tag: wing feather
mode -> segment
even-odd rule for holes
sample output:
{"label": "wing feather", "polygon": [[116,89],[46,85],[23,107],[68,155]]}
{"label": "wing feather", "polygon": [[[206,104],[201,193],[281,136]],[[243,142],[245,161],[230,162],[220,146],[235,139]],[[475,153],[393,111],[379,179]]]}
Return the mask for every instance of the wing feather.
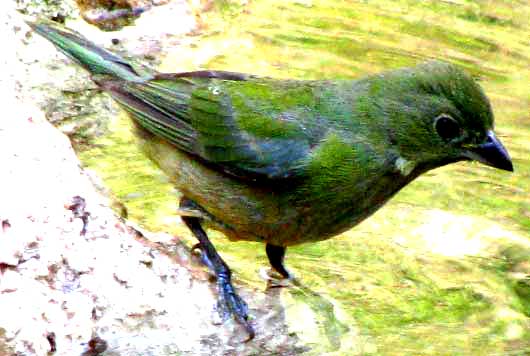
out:
{"label": "wing feather", "polygon": [[[315,141],[319,139],[314,136],[315,130],[306,130],[307,123],[315,122],[314,117],[317,113],[311,100],[311,88],[301,88],[302,82],[290,82],[268,79],[262,79],[237,73],[227,72],[202,71],[196,72],[159,75],[153,79],[141,82],[107,81],[99,84],[122,105],[140,125],[148,131],[167,140],[178,148],[198,158],[216,169],[242,179],[263,180],[285,179],[300,176]],[[291,96],[303,93],[307,97],[298,104]]]}

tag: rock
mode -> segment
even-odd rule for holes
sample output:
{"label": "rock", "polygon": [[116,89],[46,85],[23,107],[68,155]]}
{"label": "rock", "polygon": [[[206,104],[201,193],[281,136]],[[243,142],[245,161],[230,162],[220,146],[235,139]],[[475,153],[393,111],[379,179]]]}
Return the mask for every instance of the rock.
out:
{"label": "rock", "polygon": [[17,0],[15,5],[17,10],[25,15],[46,17],[47,18],[62,21],[66,18],[70,18],[79,17],[80,14],[76,4],[75,0],[54,0],[48,1],[26,0]]}
{"label": "rock", "polygon": [[[99,193],[81,167],[68,139],[48,122],[40,107],[50,96],[64,89],[44,85],[50,79],[41,60],[55,51],[29,47],[25,24],[9,2],[1,2],[0,7],[0,33],[6,35],[4,42],[16,56],[5,56],[0,59],[6,75],[0,78],[0,87],[4,112],[0,124],[0,160],[2,167],[0,180],[0,355],[37,355],[96,355],[104,351],[109,355],[240,354],[266,354],[276,349],[290,355],[304,350],[296,335],[288,332],[283,308],[277,292],[270,294],[239,286],[240,293],[249,302],[257,337],[250,343],[241,343],[246,337],[245,329],[231,320],[214,325],[216,298],[215,287],[202,266],[194,264],[188,248],[172,236],[154,235],[144,232],[118,217],[109,207],[111,201]],[[82,197],[86,207],[72,208],[72,201]]]}
{"label": "rock", "polygon": [[[57,51],[49,42],[37,35],[33,35],[19,17],[18,21],[6,23],[10,33],[16,32],[16,39],[26,45],[13,45],[18,62],[16,70],[12,75],[17,88],[17,95],[21,100],[31,102],[43,110],[47,119],[69,136],[76,147],[91,145],[93,139],[106,134],[109,120],[107,118],[118,114],[117,105],[107,96],[101,94],[86,71],[74,65],[62,54]],[[47,7],[33,0],[24,0],[18,4],[18,10],[29,15],[26,19],[34,21],[39,18],[53,19],[56,13],[62,14],[64,22],[97,44],[109,48],[133,62],[141,61],[140,68],[146,65],[155,66],[164,53],[164,47],[178,45],[183,35],[192,31],[195,27],[195,19],[184,0],[173,0],[151,8],[142,14],[135,22],[135,26],[126,26],[118,31],[104,32],[82,20],[73,0],[55,0],[53,6]],[[12,16],[13,10],[5,14],[6,18]],[[11,38],[6,40],[13,42]]]}

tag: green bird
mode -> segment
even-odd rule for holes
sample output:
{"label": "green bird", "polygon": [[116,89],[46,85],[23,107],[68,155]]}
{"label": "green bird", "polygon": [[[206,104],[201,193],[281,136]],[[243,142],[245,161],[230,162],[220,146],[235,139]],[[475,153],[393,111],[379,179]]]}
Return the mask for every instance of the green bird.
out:
{"label": "green bird", "polygon": [[134,122],[141,147],[171,179],[183,196],[180,205],[182,219],[196,237],[205,262],[217,277],[220,311],[224,317],[232,316],[245,327],[252,339],[254,331],[248,319],[247,305],[237,294],[231,282],[231,271],[219,255],[203,229],[204,224],[222,232],[231,240],[261,241],[266,244],[266,252],[271,266],[285,278],[291,277],[284,265],[286,246],[328,239],[353,227],[382,207],[391,197],[421,174],[438,167],[463,160],[473,160],[502,170],[513,171],[511,159],[493,131],[494,119],[490,104],[482,89],[463,71],[448,63],[435,61],[354,80],[284,80],[224,71],[200,71],[169,74],[141,72],[119,56],[98,47],[78,34],[53,23],[31,24],[34,30],[91,73],[94,81],[129,113]]}

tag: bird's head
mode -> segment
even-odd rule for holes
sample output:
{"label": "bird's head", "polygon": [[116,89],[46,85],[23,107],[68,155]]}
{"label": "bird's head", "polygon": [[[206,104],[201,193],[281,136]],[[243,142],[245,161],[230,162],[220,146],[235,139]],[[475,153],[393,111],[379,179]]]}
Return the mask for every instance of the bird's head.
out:
{"label": "bird's head", "polygon": [[427,169],[462,160],[473,160],[502,170],[513,171],[513,166],[508,153],[494,133],[494,119],[489,101],[480,87],[470,76],[455,66],[444,62],[432,61],[415,67],[402,69],[377,76],[370,84],[371,97],[376,98],[375,107],[385,119],[383,123],[386,139],[397,155],[396,166],[404,175],[408,174],[416,167],[423,167]]}

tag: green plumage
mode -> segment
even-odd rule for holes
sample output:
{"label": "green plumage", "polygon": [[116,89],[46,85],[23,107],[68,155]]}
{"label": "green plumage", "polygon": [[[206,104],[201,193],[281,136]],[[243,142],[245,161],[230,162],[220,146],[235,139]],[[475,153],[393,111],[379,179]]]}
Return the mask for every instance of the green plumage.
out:
{"label": "green plumage", "polygon": [[[138,125],[141,144],[155,162],[172,178],[178,189],[200,206],[212,226],[224,232],[232,239],[256,240],[282,246],[328,238],[353,226],[374,212],[405,185],[427,170],[461,160],[473,158],[467,151],[486,142],[488,133],[493,129],[493,116],[488,100],[478,85],[466,74],[451,64],[435,61],[358,80],[329,80],[311,81],[281,80],[228,72],[207,71],[186,73],[141,75],[123,59],[96,46],[72,32],[55,25],[37,24],[32,27],[93,74],[94,80],[126,110]],[[458,125],[460,133],[448,142],[436,132],[435,119],[441,115],[449,115]]]}
{"label": "green plumage", "polygon": [[207,223],[233,240],[264,241],[271,266],[284,277],[290,277],[282,262],[286,246],[330,238],[356,225],[376,211],[404,186],[426,171],[461,160],[475,160],[500,169],[514,170],[509,155],[493,132],[493,114],[488,100],[479,86],[465,73],[451,64],[435,61],[355,80],[327,80],[307,81],[264,78],[234,72],[204,71],[169,74],[147,73],[134,67],[121,58],[96,46],[77,34],[54,24],[41,23],[29,25],[92,74],[93,80],[128,112],[136,124],[140,145],[170,178],[184,196],[181,202],[183,220],[200,242],[199,246],[218,279],[221,310],[231,314],[245,326],[251,339],[255,333],[247,318],[246,304],[236,293],[230,282],[230,270],[217,253],[201,227],[201,223]]}

